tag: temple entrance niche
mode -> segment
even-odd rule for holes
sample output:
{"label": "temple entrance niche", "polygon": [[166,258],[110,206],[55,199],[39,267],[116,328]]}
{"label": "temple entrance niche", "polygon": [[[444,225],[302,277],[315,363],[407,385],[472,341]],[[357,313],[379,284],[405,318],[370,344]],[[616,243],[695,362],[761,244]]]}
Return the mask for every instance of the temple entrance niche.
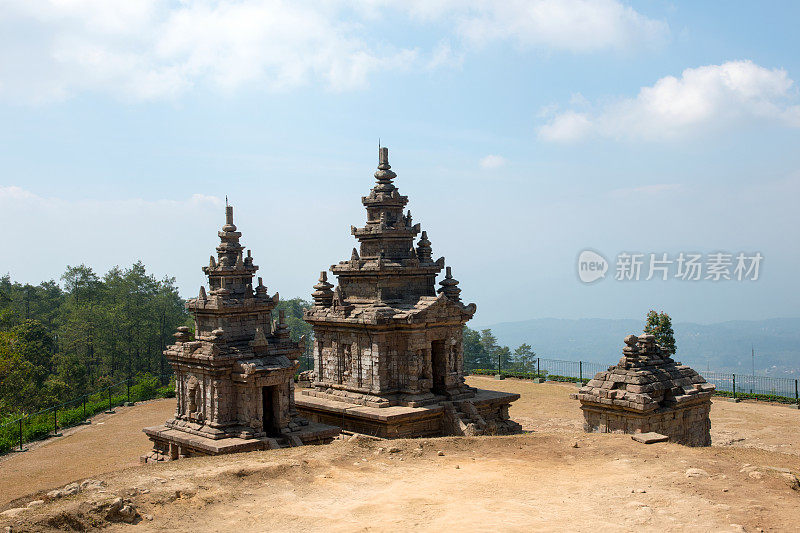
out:
{"label": "temple entrance niche", "polygon": [[431,342],[431,353],[433,380],[433,392],[439,394],[444,394],[446,391],[447,357],[444,340],[436,340]]}
{"label": "temple entrance niche", "polygon": [[274,386],[266,386],[262,388],[262,402],[263,424],[264,431],[267,436],[275,436],[279,434],[279,429],[276,423],[277,417],[275,411],[279,402],[276,399],[277,388]]}

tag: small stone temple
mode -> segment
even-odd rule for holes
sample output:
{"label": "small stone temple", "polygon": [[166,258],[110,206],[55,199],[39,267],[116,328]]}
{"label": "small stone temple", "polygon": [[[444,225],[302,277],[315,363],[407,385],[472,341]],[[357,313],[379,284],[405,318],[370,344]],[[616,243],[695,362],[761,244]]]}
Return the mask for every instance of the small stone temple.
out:
{"label": "small stone temple", "polygon": [[462,303],[459,286],[449,267],[436,290],[436,278],[445,268],[445,258],[433,259],[431,242],[428,237],[420,227],[405,210],[409,198],[400,194],[393,181],[396,177],[388,162],[388,148],[380,148],[376,184],[362,201],[367,213],[366,225],[361,228],[350,227],[359,244],[349,259],[329,268],[339,281],[335,289],[323,270],[312,294],[313,306],[304,314],[314,331],[314,369],[309,388],[303,389],[296,399],[298,410],[312,420],[341,426],[344,430],[388,438],[445,435],[505,434],[520,431],[520,425],[509,419],[508,407],[520,395],[475,389],[466,385],[464,378],[462,328],[476,311],[476,305]]}
{"label": "small stone temple", "polygon": [[708,383],[692,368],[675,362],[655,341],[655,336],[647,335],[627,335],[622,357],[617,365],[597,374],[572,397],[579,400],[584,414],[584,429],[588,432],[621,433],[656,433],[668,437],[670,441],[691,446],[707,446],[711,444],[709,415],[715,386]]}
{"label": "small stone temple", "polygon": [[141,458],[145,462],[172,460],[188,456],[221,454],[329,442],[340,432],[338,428],[308,421],[297,413],[294,402],[294,376],[302,349],[301,343],[292,342],[282,310],[276,323],[272,319],[272,312],[279,300],[278,293],[271,297],[259,277],[257,286],[253,289],[253,277],[257,269],[248,250],[246,257],[239,241],[241,236],[233,222],[233,207],[226,206],[226,224],[218,234],[221,241],[204,272],[208,276],[209,292],[202,286],[198,297],[188,300],[186,306],[195,319],[195,333],[193,338],[188,327],[178,327],[175,344],[168,347],[164,352],[175,372],[177,405],[174,417],[161,426],[145,428],[145,432],[154,444],[154,450]]}

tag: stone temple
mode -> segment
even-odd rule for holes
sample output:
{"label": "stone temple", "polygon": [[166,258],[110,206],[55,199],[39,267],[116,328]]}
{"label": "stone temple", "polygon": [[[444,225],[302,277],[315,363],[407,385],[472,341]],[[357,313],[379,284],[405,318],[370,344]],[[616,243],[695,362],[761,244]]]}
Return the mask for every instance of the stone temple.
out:
{"label": "stone temple", "polygon": [[653,335],[630,335],[625,338],[623,356],[617,365],[597,374],[572,397],[579,400],[584,414],[584,429],[588,432],[621,433],[655,433],[668,437],[669,441],[692,446],[707,446],[711,444],[709,415],[715,386],[706,382],[698,373],[689,367],[676,362],[656,343]]}
{"label": "stone temple", "polygon": [[353,249],[351,258],[330,268],[339,281],[335,289],[323,271],[313,293],[313,305],[303,317],[314,329],[314,370],[310,389],[302,389],[296,400],[298,410],[311,420],[340,426],[344,430],[387,438],[447,435],[503,434],[520,431],[520,425],[508,418],[509,405],[520,395],[474,389],[466,385],[464,379],[462,335],[463,327],[476,311],[476,304],[465,305],[461,300],[458,284],[448,267],[437,291],[436,278],[445,267],[445,258],[433,259],[431,244],[425,230],[414,245],[421,226],[413,223],[410,211],[404,212],[409,197],[401,195],[393,182],[396,176],[388,162],[388,148],[380,148],[376,184],[362,202],[367,212],[367,222],[363,228],[351,227],[351,232],[360,243],[359,250]]}
{"label": "stone temple", "polygon": [[195,338],[186,327],[178,327],[175,344],[168,347],[164,352],[175,372],[177,405],[175,416],[162,426],[145,428],[145,432],[154,444],[154,450],[141,458],[145,462],[172,460],[188,456],[221,454],[329,442],[340,432],[338,428],[309,421],[299,416],[294,405],[294,375],[303,346],[292,341],[281,310],[277,323],[273,324],[272,312],[279,300],[278,295],[270,296],[260,277],[254,290],[253,277],[257,269],[249,252],[243,257],[243,248],[239,241],[241,236],[233,222],[233,207],[226,206],[226,224],[218,234],[221,241],[204,272],[208,277],[210,291],[201,286],[199,297],[188,300],[186,306],[195,318]]}

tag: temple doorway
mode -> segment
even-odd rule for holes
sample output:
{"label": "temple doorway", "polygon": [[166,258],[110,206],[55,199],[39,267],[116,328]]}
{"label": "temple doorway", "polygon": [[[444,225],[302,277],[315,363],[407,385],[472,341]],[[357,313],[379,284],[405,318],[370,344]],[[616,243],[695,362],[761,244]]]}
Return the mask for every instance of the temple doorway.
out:
{"label": "temple doorway", "polygon": [[276,386],[264,386],[262,390],[263,428],[267,436],[276,436],[280,434],[279,429],[277,426],[277,417],[275,413],[275,409],[277,402],[275,396],[276,390]]}

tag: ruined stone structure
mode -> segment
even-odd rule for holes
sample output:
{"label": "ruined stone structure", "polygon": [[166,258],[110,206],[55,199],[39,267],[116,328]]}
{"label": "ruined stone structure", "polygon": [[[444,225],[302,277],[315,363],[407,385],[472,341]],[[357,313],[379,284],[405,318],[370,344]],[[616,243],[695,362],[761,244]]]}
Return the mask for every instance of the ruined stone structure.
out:
{"label": "ruined stone structure", "polygon": [[449,266],[437,292],[435,285],[437,275],[445,268],[444,257],[433,260],[431,244],[424,230],[415,246],[414,240],[422,228],[413,223],[410,211],[404,212],[409,198],[399,193],[393,182],[396,175],[390,168],[387,148],[380,148],[375,187],[361,200],[367,211],[367,222],[363,228],[350,228],[361,247],[352,251],[351,258],[330,268],[339,281],[336,289],[323,271],[313,293],[313,305],[304,316],[314,329],[314,371],[310,387],[297,396],[297,406],[301,413],[314,420],[338,425],[347,430],[383,437],[411,437],[424,435],[502,433],[519,432],[520,426],[508,418],[508,407],[519,395],[473,389],[464,383],[462,328],[475,312],[475,304],[464,305],[458,286]]}
{"label": "ruined stone structure", "polygon": [[180,327],[175,335],[176,343],[163,352],[175,371],[177,406],[174,418],[167,421],[164,426],[145,428],[145,432],[154,443],[154,450],[142,458],[143,462],[173,460],[184,456],[221,454],[331,441],[339,432],[338,428],[308,421],[298,415],[294,403],[294,375],[302,349],[301,344],[291,341],[282,310],[276,323],[272,319],[272,312],[279,300],[277,293],[270,297],[260,277],[254,290],[253,277],[257,269],[249,252],[244,256],[239,233],[233,222],[233,206],[226,208],[226,223],[218,234],[221,242],[204,271],[209,281],[209,292],[201,286],[198,298],[190,299],[186,305],[195,318],[195,339],[191,337],[188,327]]}
{"label": "ruined stone structure", "polygon": [[625,339],[623,355],[618,364],[596,375],[572,397],[579,400],[584,414],[584,430],[590,432],[631,433],[656,433],[668,436],[670,441],[692,446],[707,446],[711,444],[709,414],[715,386],[706,382],[698,373],[689,367],[676,362],[656,343],[653,335],[629,335]]}

